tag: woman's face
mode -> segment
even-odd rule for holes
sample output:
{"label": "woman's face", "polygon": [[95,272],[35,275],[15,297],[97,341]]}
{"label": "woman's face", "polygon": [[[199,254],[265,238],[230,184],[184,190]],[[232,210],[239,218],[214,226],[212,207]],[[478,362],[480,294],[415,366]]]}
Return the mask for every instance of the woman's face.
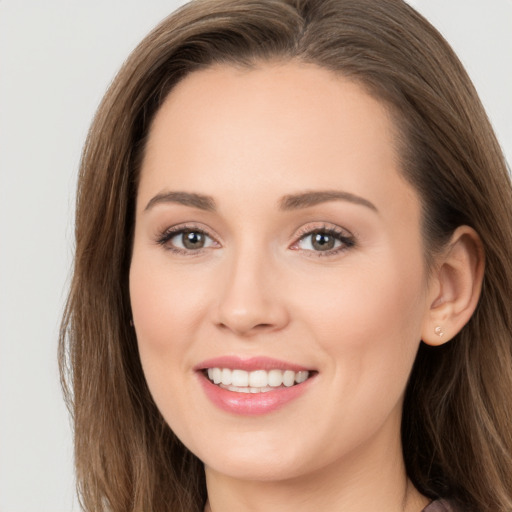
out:
{"label": "woman's face", "polygon": [[173,431],[207,466],[207,471],[247,479],[267,480],[292,478],[327,468],[377,463],[400,450],[400,419],[403,394],[418,346],[429,303],[420,229],[420,204],[415,190],[400,176],[393,124],[385,108],[359,86],[314,65],[274,63],[250,70],[219,66],[190,74],[173,90],[157,114],[150,133],[138,190],[134,246],[130,272],[131,303],[142,364],[154,400]]}

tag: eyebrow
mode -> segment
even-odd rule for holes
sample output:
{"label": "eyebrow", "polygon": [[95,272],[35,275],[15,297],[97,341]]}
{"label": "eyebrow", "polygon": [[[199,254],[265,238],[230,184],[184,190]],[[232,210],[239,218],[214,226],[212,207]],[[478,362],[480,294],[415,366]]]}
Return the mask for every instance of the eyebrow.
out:
{"label": "eyebrow", "polygon": [[345,201],[366,207],[378,213],[378,210],[375,205],[366,199],[348,192],[332,190],[327,190],[325,191],[308,191],[303,193],[292,195],[288,195],[283,197],[280,202],[280,209],[285,211],[301,209],[311,207],[325,202],[336,201]]}
{"label": "eyebrow", "polygon": [[[289,195],[284,196],[279,202],[279,209],[283,211],[297,210],[315,206],[322,203],[333,201],[345,201],[364,206],[378,213],[378,210],[375,205],[366,199],[348,192],[332,190],[324,191],[309,191],[297,194]],[[215,201],[212,197],[196,193],[192,193],[179,191],[171,191],[158,194],[151,199],[146,206],[144,212],[159,204],[174,203],[196,208],[214,213],[217,209]]]}
{"label": "eyebrow", "polygon": [[166,192],[158,194],[151,199],[146,206],[144,211],[147,211],[158,204],[175,203],[211,212],[216,211],[216,205],[214,200],[212,197],[194,193],[173,191],[171,192]]}

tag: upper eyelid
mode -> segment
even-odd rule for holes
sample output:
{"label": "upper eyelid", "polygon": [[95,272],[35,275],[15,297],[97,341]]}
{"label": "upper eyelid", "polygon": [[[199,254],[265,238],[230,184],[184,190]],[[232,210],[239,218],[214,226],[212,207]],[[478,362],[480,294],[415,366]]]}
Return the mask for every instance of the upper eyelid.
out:
{"label": "upper eyelid", "polygon": [[[357,246],[356,237],[352,232],[345,228],[338,225],[327,222],[323,222],[316,225],[307,224],[301,227],[296,233],[290,246],[290,248],[294,248],[294,250],[301,250],[308,253],[312,253],[316,256],[327,256],[334,255],[356,245]],[[313,251],[305,249],[301,249],[297,247],[300,242],[306,238],[316,233],[320,233],[325,231],[326,233],[334,236],[338,236],[342,243],[342,247],[333,248],[333,249],[325,251]]]}
{"label": "upper eyelid", "polygon": [[166,228],[158,232],[157,236],[164,236],[170,234],[175,235],[185,231],[196,231],[204,234],[217,241],[218,237],[211,234],[211,230],[206,227],[200,225],[195,223],[190,224],[188,223],[180,223]]}
{"label": "upper eyelid", "polygon": [[336,224],[330,223],[329,222],[313,223],[315,222],[306,224],[297,230],[291,238],[298,240],[308,235],[318,232],[326,231],[339,234],[349,238],[349,237],[353,238],[354,234],[347,229]]}
{"label": "upper eyelid", "polygon": [[[318,222],[312,221],[295,230],[293,235],[290,238],[290,244],[295,244],[305,237],[315,233],[324,231],[342,236],[346,238],[355,238],[355,236],[347,229],[336,224],[328,222]],[[212,234],[212,230],[200,223],[190,223],[184,222],[169,227],[159,232],[156,237],[158,242],[164,239],[169,239],[187,230],[200,232],[209,237],[216,242],[222,245],[221,237],[217,236],[216,234]]]}
{"label": "upper eyelid", "polygon": [[186,231],[199,232],[211,239],[216,244],[220,244],[215,237],[211,236],[208,230],[185,223],[169,227],[159,233],[156,238],[156,244],[171,252],[185,256],[198,256],[206,250],[211,249],[211,247],[203,247],[196,249],[190,249],[182,248],[173,244],[170,244],[170,240]]}

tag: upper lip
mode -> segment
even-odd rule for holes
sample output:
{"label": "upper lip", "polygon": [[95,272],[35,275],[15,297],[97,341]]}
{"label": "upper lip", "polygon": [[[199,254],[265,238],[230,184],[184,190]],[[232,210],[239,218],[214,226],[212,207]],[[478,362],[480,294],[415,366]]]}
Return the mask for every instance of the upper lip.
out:
{"label": "upper lip", "polygon": [[237,356],[221,356],[202,361],[194,367],[194,370],[199,371],[211,368],[218,368],[239,369],[248,371],[261,370],[268,370],[277,369],[285,371],[286,370],[291,370],[296,372],[301,371],[311,371],[311,368],[281,360],[276,359],[263,356],[244,358]]}

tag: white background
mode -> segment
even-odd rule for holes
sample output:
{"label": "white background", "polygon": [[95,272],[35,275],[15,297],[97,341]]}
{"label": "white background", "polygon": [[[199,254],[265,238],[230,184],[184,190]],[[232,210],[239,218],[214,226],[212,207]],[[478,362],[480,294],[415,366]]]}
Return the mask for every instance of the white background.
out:
{"label": "white background", "polygon": [[[109,83],[130,51],[154,25],[183,2],[168,0],[136,1],[0,0],[0,512],[66,512],[78,509],[74,494],[71,435],[68,417],[61,396],[56,360],[58,329],[69,276],[73,246],[73,210],[75,182],[81,147],[96,107]],[[508,159],[512,162],[512,0],[409,0],[444,34],[464,62],[480,93]]]}

